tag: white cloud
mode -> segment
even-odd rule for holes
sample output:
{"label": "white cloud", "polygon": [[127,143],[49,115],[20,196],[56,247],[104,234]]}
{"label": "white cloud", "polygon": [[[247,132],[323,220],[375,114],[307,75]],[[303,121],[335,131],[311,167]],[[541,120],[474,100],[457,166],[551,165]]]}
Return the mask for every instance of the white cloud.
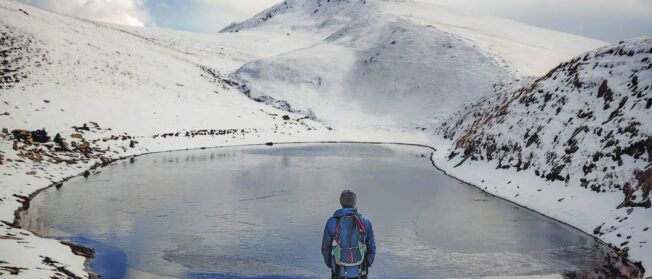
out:
{"label": "white cloud", "polygon": [[67,15],[99,21],[132,26],[144,26],[149,23],[150,19],[145,6],[144,0],[22,0],[26,3],[56,12]]}
{"label": "white cloud", "polygon": [[[587,36],[613,42],[637,36],[652,34],[652,0],[416,0],[450,6],[460,9],[503,17],[545,28]],[[216,32],[232,22],[245,20],[263,10],[283,1],[281,0],[20,0],[28,3],[61,13],[83,18],[133,26],[156,25],[163,27],[199,32]]]}
{"label": "white cloud", "polygon": [[[416,0],[439,4],[479,13],[483,13],[511,19],[536,26],[577,34],[613,42],[638,36],[652,34],[652,0]],[[168,15],[163,17],[152,11],[157,23],[172,28],[203,32],[215,32],[234,21],[242,21],[267,8],[283,0],[161,0],[149,2],[172,2],[177,9],[174,14],[178,17]],[[180,6],[190,7],[182,12],[177,11]]]}

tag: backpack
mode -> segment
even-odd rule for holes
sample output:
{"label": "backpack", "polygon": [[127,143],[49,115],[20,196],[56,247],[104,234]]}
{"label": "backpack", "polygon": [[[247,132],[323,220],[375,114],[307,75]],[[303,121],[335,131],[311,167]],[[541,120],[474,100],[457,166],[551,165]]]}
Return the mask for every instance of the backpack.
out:
{"label": "backpack", "polygon": [[362,268],[362,265],[365,259],[366,249],[365,239],[366,237],[366,230],[364,225],[358,214],[340,216],[337,220],[333,240],[332,256],[339,271],[339,266],[348,267],[355,267]]}

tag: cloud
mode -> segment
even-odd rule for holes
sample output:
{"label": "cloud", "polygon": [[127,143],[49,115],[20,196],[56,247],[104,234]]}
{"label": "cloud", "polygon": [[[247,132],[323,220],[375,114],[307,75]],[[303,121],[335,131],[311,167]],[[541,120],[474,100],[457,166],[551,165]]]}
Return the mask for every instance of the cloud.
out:
{"label": "cloud", "polygon": [[[502,17],[541,27],[614,42],[638,36],[652,34],[652,0],[415,0],[449,6],[459,9]],[[281,0],[20,0],[28,3],[64,14],[95,20],[135,26],[158,26],[189,31],[211,33],[216,32],[232,22],[245,20],[263,10],[283,1]]]}
{"label": "cloud", "polygon": [[[415,0],[449,6],[459,9],[502,17],[540,27],[566,32],[613,42],[643,35],[652,35],[652,0]],[[243,21],[259,12],[276,4],[283,0],[149,0],[150,12],[156,19],[157,24],[170,28],[201,32],[215,32],[234,21]],[[157,10],[152,7],[164,5],[168,6],[170,10],[166,12],[162,9]]]}
{"label": "cloud", "polygon": [[23,2],[59,13],[76,17],[111,23],[134,26],[144,26],[150,23],[150,17],[146,9],[144,0],[22,0]]}
{"label": "cloud", "polygon": [[652,1],[648,0],[418,0],[425,2],[430,2],[469,11],[489,14],[510,19],[545,28],[587,36],[613,42],[643,35],[652,35]]}

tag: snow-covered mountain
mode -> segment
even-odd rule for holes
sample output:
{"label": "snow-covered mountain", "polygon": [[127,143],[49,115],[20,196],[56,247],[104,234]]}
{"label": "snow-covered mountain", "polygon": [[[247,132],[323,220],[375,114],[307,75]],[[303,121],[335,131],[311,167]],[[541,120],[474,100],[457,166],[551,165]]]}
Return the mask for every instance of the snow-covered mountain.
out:
{"label": "snow-covered mountain", "polygon": [[[494,168],[539,176],[541,181],[558,181],[569,187],[581,187],[580,195],[591,196],[590,191],[613,197],[608,204],[585,205],[583,211],[591,211],[596,215],[617,216],[615,221],[606,218],[592,224],[596,235],[603,236],[622,248],[637,247],[635,254],[649,263],[649,256],[641,256],[641,250],[647,249],[649,221],[644,221],[651,208],[652,171],[652,37],[645,37],[594,50],[562,63],[542,77],[517,85],[505,86],[495,95],[480,99],[450,117],[437,131],[445,138],[454,141],[453,148],[447,153],[447,164],[455,168],[477,161],[484,162]],[[517,185],[506,185],[502,192],[518,193]],[[642,215],[631,216],[635,209]],[[568,214],[581,214],[574,211],[569,209]],[[578,193],[569,188],[568,193]]]}
{"label": "snow-covered mountain", "polygon": [[[28,207],[30,196],[40,189],[123,157],[157,151],[266,142],[329,139],[331,135],[325,126],[285,111],[281,111],[252,100],[223,81],[220,76],[261,55],[274,55],[278,50],[260,50],[279,41],[262,34],[236,40],[233,35],[199,35],[155,29],[138,29],[93,22],[59,15],[13,1],[1,0],[0,5],[0,130],[0,267],[0,277],[33,278],[89,278],[84,266],[85,258],[71,253],[71,248],[52,239],[45,239],[16,227],[16,210]],[[250,48],[244,41],[265,41]]]}
{"label": "snow-covered mountain", "polygon": [[[521,74],[501,56],[475,43],[472,36],[484,31],[455,32],[450,26],[451,22],[466,23],[461,15],[452,19],[443,18],[444,23],[433,20],[429,22],[393,11],[395,4],[404,9],[417,3],[409,1],[374,1],[343,0],[339,1],[286,1],[263,12],[244,22],[231,24],[222,32],[267,32],[289,37],[306,32],[322,34],[323,38],[310,45],[278,55],[252,61],[245,64],[233,74],[233,78],[252,97],[280,108],[298,112],[331,124],[367,126],[382,122],[385,127],[395,126],[403,128],[426,125],[440,120],[469,102],[492,92],[494,84],[514,81],[521,78]],[[546,31],[516,23],[511,24],[521,32],[530,32],[547,35]],[[542,46],[529,51],[545,62],[548,49]],[[603,43],[581,38],[571,43],[588,46],[585,50]],[[523,42],[514,37],[512,50],[517,50]],[[561,42],[568,41],[568,35],[552,34]]]}
{"label": "snow-covered mountain", "polygon": [[563,181],[571,185],[578,185],[596,192],[617,191],[625,193],[622,206],[637,206],[650,207],[650,198],[652,171],[648,170],[652,161],[652,67],[652,38],[642,38],[595,50],[561,64],[547,74],[518,89],[508,88],[496,95],[479,100],[451,117],[440,130],[446,138],[454,140],[458,150],[451,152],[451,160],[489,160],[499,168],[533,172],[544,179]]}
{"label": "snow-covered mountain", "polygon": [[[255,128],[272,128],[283,120],[273,121],[265,111],[268,107],[250,100],[213,76],[241,57],[227,41],[228,37],[217,38],[199,35],[182,34],[176,45],[168,45],[121,27],[69,18],[12,2],[3,1],[0,22],[3,44],[3,93],[0,99],[0,111],[5,114],[2,124],[29,129],[47,127],[51,130],[59,131],[87,121],[95,121],[104,126],[133,134],[143,135],[187,129],[250,127]],[[204,44],[204,49],[193,49],[186,46],[196,40]],[[210,47],[211,52],[203,51]],[[184,41],[184,35],[190,38]]]}
{"label": "snow-covered mountain", "polygon": [[[15,209],[29,206],[29,197],[39,189],[124,157],[158,151],[255,143],[328,140],[387,141],[432,145],[445,152],[451,141],[428,138],[431,128],[446,122],[440,133],[460,143],[458,153],[467,150],[468,158],[485,159],[490,135],[498,146],[520,146],[520,150],[491,151],[493,158],[502,157],[501,166],[517,164],[521,153],[521,170],[531,151],[527,172],[539,170],[539,175],[567,179],[569,185],[583,185],[601,191],[621,191],[629,181],[629,205],[644,204],[645,186],[632,176],[635,168],[643,169],[646,158],[649,162],[649,96],[650,76],[649,39],[636,40],[611,48],[602,49],[561,65],[546,77],[533,80],[556,65],[589,50],[604,46],[604,42],[539,28],[503,19],[466,13],[435,5],[407,0],[287,0],[246,21],[230,25],[218,34],[195,34],[155,28],[132,28],[61,16],[11,0],[0,0],[0,128],[6,128],[0,134],[0,253],[1,267],[16,267],[22,278],[47,278],[66,273],[87,279],[82,257],[71,255],[69,247],[15,227]],[[612,215],[576,215],[549,207],[548,215],[590,229]],[[524,101],[509,101],[508,117],[493,116],[489,110],[518,93]],[[589,191],[562,190],[599,202],[603,196],[588,196]],[[557,156],[549,161],[533,148],[552,150]],[[473,176],[467,172],[453,174],[463,179]],[[599,150],[601,154],[594,163],[588,162]],[[544,203],[530,205],[536,209],[547,208]],[[554,169],[565,160],[570,160],[563,168]],[[35,129],[46,129],[49,138]],[[447,172],[455,171],[438,161]],[[473,124],[476,118],[487,122]],[[459,153],[452,162],[463,158]]]}
{"label": "snow-covered mountain", "polygon": [[373,6],[372,1],[360,0],[316,0],[312,1],[298,0],[287,0],[261,12],[246,21],[233,23],[223,29],[221,32],[238,32],[242,30],[256,28],[273,28],[276,26],[286,26],[290,24],[293,30],[312,32],[319,30],[325,29],[326,31],[346,25],[355,18],[361,15],[370,13],[368,9]]}

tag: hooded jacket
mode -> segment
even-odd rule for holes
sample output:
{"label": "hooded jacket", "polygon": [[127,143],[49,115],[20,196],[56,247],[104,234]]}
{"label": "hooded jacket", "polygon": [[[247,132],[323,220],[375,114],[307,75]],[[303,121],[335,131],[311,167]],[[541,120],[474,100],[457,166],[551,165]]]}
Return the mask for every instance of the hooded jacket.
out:
{"label": "hooded jacket", "polygon": [[[328,219],[324,231],[321,248],[322,254],[326,265],[334,272],[336,271],[336,264],[332,263],[332,257],[331,253],[334,236],[337,223],[337,219],[343,216],[357,213],[357,209],[353,208],[343,208],[334,212],[333,216]],[[365,228],[366,233],[365,238],[365,242],[367,249],[365,255],[369,267],[373,264],[376,251],[375,240],[371,222],[367,218],[363,217],[359,214],[361,220]],[[347,268],[347,277],[358,277],[358,270],[355,268]],[[340,271],[340,275],[344,277],[344,270],[343,267]]]}

